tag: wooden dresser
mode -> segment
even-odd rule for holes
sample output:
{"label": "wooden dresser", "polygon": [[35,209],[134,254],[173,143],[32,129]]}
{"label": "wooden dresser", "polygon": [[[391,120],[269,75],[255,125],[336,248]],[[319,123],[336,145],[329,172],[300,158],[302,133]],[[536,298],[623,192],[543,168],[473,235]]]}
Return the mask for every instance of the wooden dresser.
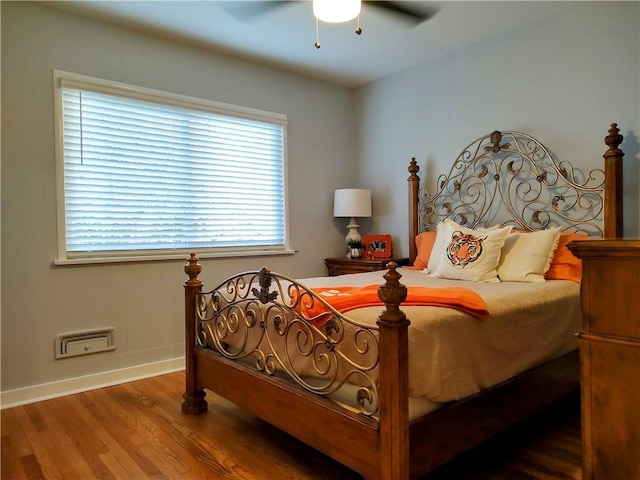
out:
{"label": "wooden dresser", "polygon": [[572,242],[568,246],[574,255],[582,259],[583,269],[581,289],[583,317],[583,323],[580,335],[583,443],[583,479],[610,480],[623,480],[640,479],[640,240],[627,240],[622,239]]}

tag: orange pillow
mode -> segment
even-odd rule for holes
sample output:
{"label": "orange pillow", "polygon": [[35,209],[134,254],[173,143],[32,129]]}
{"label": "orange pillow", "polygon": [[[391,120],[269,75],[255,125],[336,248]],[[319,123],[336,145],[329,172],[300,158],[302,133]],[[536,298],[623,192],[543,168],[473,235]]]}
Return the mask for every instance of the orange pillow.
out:
{"label": "orange pillow", "polygon": [[415,239],[417,250],[417,255],[413,265],[415,269],[422,270],[427,267],[432,250],[436,240],[437,232],[433,231],[420,233]]}
{"label": "orange pillow", "polygon": [[549,270],[545,273],[545,280],[558,279],[571,280],[580,283],[582,271],[582,264],[581,259],[575,257],[567,247],[568,243],[575,240],[590,240],[589,236],[585,234],[575,233],[561,233]]}

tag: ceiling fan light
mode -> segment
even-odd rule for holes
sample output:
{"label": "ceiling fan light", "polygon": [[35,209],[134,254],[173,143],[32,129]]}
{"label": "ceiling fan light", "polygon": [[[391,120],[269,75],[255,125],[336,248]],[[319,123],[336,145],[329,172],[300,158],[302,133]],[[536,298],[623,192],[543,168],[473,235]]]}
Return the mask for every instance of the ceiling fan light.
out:
{"label": "ceiling fan light", "polygon": [[361,0],[313,0],[313,11],[315,16],[321,21],[331,23],[339,23],[351,20],[359,15],[361,8]]}

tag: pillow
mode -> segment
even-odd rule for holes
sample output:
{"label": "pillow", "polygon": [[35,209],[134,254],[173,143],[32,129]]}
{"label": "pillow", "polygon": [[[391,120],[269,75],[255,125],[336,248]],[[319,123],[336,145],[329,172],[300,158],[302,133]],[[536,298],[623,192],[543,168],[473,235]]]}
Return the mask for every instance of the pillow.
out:
{"label": "pillow", "polygon": [[429,260],[427,263],[427,273],[433,274],[436,270],[440,261],[440,257],[442,254],[442,249],[445,247],[444,242],[444,234],[443,229],[448,223],[454,221],[447,218],[436,226],[436,239],[430,254],[429,256]]}
{"label": "pillow", "polygon": [[[437,225],[437,236],[428,261],[427,269],[427,273],[433,275],[437,268],[441,258],[443,250],[448,246],[448,244],[444,236],[445,226],[451,226],[459,229],[472,230],[462,226],[452,220],[447,218]],[[488,228],[480,228],[475,231],[482,233],[491,230],[499,229],[499,224]]]}
{"label": "pillow", "polygon": [[429,259],[435,243],[438,232],[432,231],[420,233],[416,238],[415,241],[417,249],[417,255],[413,265],[417,269],[422,270],[427,268]]}
{"label": "pillow", "polygon": [[453,222],[445,225],[443,231],[445,247],[441,252],[441,257],[433,276],[443,278],[474,281],[479,282],[500,282],[496,269],[500,258],[501,250],[512,228],[511,226],[494,229],[474,230],[462,227]]}
{"label": "pillow", "polygon": [[523,233],[511,233],[507,238],[502,248],[497,270],[498,275],[501,281],[525,282],[545,282],[544,274],[548,271],[557,246],[561,231],[560,226],[545,230]]}
{"label": "pillow", "polygon": [[555,252],[548,271],[546,272],[545,277],[547,280],[552,279],[571,280],[580,283],[582,271],[582,264],[581,260],[573,255],[566,245],[572,241],[577,240],[590,240],[589,236],[585,234],[575,233],[566,233],[560,235],[557,248]]}

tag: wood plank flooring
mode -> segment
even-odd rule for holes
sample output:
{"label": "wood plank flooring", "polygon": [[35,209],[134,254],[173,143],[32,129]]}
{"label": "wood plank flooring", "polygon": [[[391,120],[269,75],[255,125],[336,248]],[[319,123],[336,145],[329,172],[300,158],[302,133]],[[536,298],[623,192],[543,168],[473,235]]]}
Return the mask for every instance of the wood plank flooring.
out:
{"label": "wood plank flooring", "polygon": [[[1,479],[62,479],[66,480],[111,479],[223,479],[279,480],[283,479],[352,480],[360,478],[357,474],[217,396],[208,393],[210,412],[199,416],[184,416],[180,410],[184,388],[184,372],[180,372],[4,410],[1,414]],[[421,480],[552,479],[581,479],[581,453],[579,397],[572,396],[550,409],[426,476]]]}

